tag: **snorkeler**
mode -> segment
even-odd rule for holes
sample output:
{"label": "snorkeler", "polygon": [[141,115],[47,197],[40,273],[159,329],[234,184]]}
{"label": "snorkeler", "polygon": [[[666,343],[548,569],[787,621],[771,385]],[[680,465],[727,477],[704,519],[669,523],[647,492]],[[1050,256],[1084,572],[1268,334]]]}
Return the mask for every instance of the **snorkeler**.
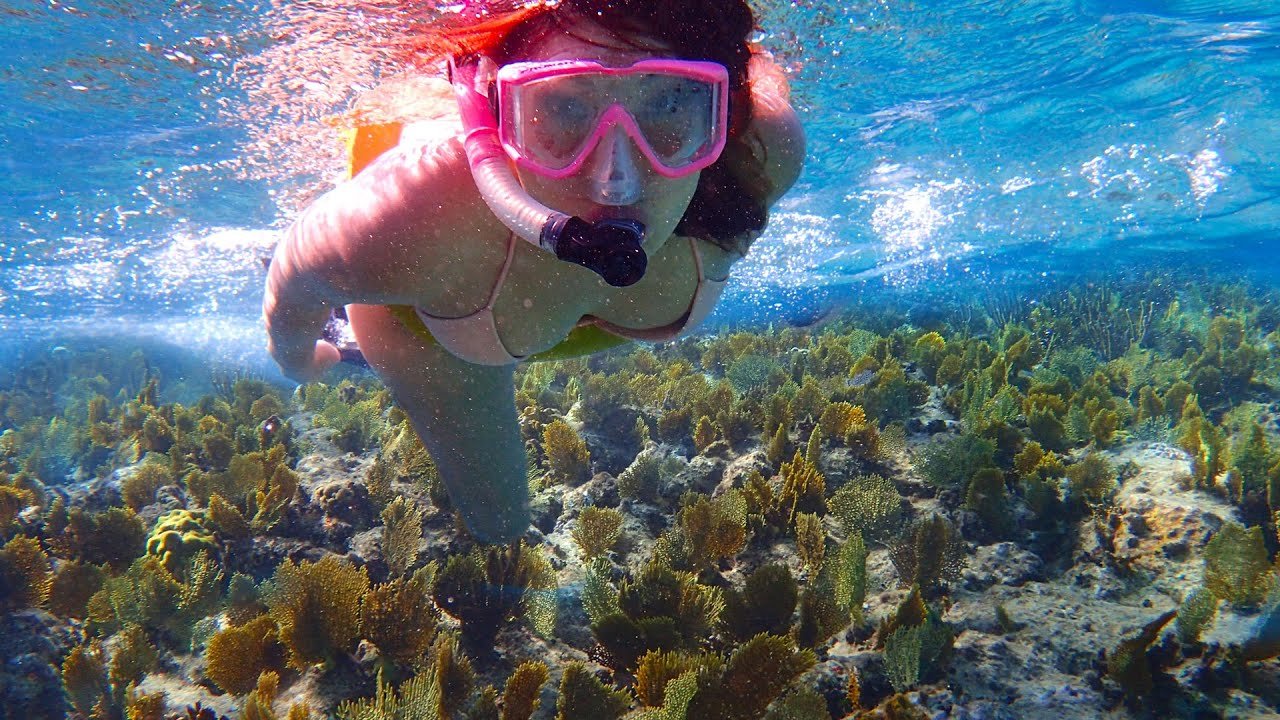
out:
{"label": "snorkeler", "polygon": [[780,69],[746,43],[755,21],[745,0],[563,0],[556,4],[475,2],[423,46],[449,47],[450,73],[461,121],[426,133],[409,134],[305,210],[283,236],[271,264],[263,303],[271,354],[288,377],[304,382],[319,379],[340,357],[339,348],[321,338],[331,308],[345,306],[358,346],[410,420],[439,468],[440,475],[469,530],[482,541],[499,542],[520,536],[529,525],[526,459],[515,408],[513,374],[517,362],[585,354],[630,340],[665,341],[692,330],[711,312],[730,270],[764,229],[768,208],[796,181],[804,155],[804,137]]}

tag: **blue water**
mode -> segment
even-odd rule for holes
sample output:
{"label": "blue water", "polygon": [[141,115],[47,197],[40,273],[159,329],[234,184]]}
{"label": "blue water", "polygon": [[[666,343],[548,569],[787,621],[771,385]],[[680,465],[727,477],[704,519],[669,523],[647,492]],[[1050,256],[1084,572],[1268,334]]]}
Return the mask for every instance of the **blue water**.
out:
{"label": "blue water", "polygon": [[[1192,268],[1210,277],[1274,283],[1280,267],[1280,6],[1274,0],[1105,2],[1100,0],[857,2],[776,2],[758,3],[762,41],[788,69],[810,144],[805,172],[744,264],[713,321],[811,323],[849,302],[898,297],[922,304],[956,302],[995,291],[1033,294],[1039,287],[1090,277],[1134,278],[1156,268]],[[263,267],[278,232],[302,203],[342,172],[334,122],[359,90],[397,71],[376,41],[400,27],[397,3],[110,2],[0,2],[0,142],[5,202],[0,203],[0,330],[9,346],[65,333],[177,341],[216,360],[268,369],[258,317]]]}

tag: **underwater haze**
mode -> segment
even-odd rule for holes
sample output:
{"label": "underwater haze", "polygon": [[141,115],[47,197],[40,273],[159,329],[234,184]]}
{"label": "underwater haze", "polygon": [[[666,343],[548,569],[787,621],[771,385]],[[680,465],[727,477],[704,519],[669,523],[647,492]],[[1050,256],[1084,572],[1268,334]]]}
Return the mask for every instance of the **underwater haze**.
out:
{"label": "underwater haze", "polygon": [[[779,207],[712,320],[805,323],[846,302],[907,292],[914,302],[959,302],[984,292],[1065,282],[1079,276],[1122,278],[1166,266],[1206,271],[1210,277],[1273,280],[1279,256],[1272,248],[1280,217],[1277,8],[1270,2],[1043,0],[1035,2],[945,2],[759,3],[760,41],[788,68],[809,144],[804,175]],[[264,268],[278,231],[298,209],[296,198],[324,188],[343,172],[335,123],[359,89],[395,69],[366,40],[395,20],[389,4],[88,2],[4,4],[0,32],[4,42],[3,137],[7,200],[0,209],[0,327],[8,340],[43,340],[52,330],[200,342],[205,352],[269,372],[257,319]],[[303,58],[284,64],[285,51]]]}
{"label": "underwater haze", "polygon": [[342,136],[358,97],[408,74],[397,52],[412,23],[460,8],[388,0],[0,1],[0,510],[0,720],[404,720],[1061,720],[1280,717],[1280,6],[1277,0],[753,0],[760,42],[787,72],[808,142],[804,170],[732,277],[712,317],[691,337],[517,367],[514,398],[527,459],[531,523],[520,540],[494,547],[471,537],[432,456],[377,376],[349,364],[308,385],[287,381],[267,353],[261,310],[266,260],[293,217],[347,173]]}

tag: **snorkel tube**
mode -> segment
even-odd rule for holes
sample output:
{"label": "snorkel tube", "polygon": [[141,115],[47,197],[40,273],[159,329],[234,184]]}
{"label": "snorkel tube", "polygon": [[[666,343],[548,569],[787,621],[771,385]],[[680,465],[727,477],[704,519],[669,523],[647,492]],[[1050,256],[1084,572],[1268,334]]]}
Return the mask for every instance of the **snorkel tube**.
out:
{"label": "snorkel tube", "polygon": [[496,217],[521,238],[551,253],[561,260],[583,266],[597,273],[611,286],[624,288],[642,279],[647,266],[647,257],[641,245],[645,229],[642,223],[629,219],[606,219],[594,223],[547,208],[529,195],[515,176],[499,140],[497,122],[489,100],[489,81],[497,72],[492,59],[481,56],[460,66],[450,59],[450,79],[455,91],[465,132],[464,145],[474,180],[485,202]]}

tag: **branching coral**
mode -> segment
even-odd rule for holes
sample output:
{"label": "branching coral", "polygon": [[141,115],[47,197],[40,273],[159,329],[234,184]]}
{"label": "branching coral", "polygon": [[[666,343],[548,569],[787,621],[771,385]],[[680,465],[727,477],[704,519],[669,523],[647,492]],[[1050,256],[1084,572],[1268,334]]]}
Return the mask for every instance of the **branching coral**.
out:
{"label": "branching coral", "polygon": [[583,508],[578,517],[577,523],[572,535],[582,552],[584,558],[591,559],[610,551],[621,537],[622,513],[615,509],[592,506]]}
{"label": "branching coral", "polygon": [[409,498],[399,497],[386,506],[380,515],[383,522],[382,541],[382,553],[390,574],[394,578],[404,575],[408,570],[416,562],[422,537],[423,512]]}
{"label": "branching coral", "polygon": [[1211,538],[1204,550],[1204,587],[1217,598],[1239,605],[1253,605],[1262,601],[1271,587],[1278,582],[1272,570],[1262,536],[1262,528],[1256,526],[1247,529],[1236,523],[1228,522]]}
{"label": "branching coral", "polygon": [[867,539],[877,541],[885,539],[895,526],[902,513],[902,498],[893,482],[879,475],[861,475],[851,479],[827,500],[827,507],[844,525],[846,532],[857,532]]}
{"label": "branching coral", "polygon": [[464,555],[451,556],[439,573],[433,592],[436,603],[447,613],[461,621],[464,637],[478,646],[488,645],[501,627],[519,609],[538,632],[547,633],[554,627],[555,613],[554,592],[556,585],[554,572],[538,549],[517,541],[506,547],[491,547]]}
{"label": "branching coral", "polygon": [[352,650],[359,635],[359,605],[370,584],[364,568],[356,568],[331,555],[317,562],[303,562],[297,565],[288,559],[277,568],[272,583],[272,591],[266,598],[270,613],[279,628],[280,638],[289,651],[289,665],[303,671],[312,664],[332,662],[338,654]]}
{"label": "branching coral", "polygon": [[237,695],[249,694],[255,687],[260,673],[269,670],[283,668],[286,650],[280,642],[276,622],[268,615],[262,615],[239,627],[228,627],[215,634],[209,642],[206,652],[206,676],[222,690]]}
{"label": "branching coral", "polygon": [[549,471],[556,480],[571,485],[577,485],[590,478],[590,454],[585,443],[567,422],[558,419],[545,426],[543,433],[543,448],[546,456]]}
{"label": "branching coral", "polygon": [[362,636],[377,646],[383,657],[402,666],[409,666],[426,652],[436,634],[439,615],[430,598],[429,580],[431,573],[416,573],[410,580],[398,577],[387,583],[375,586],[367,592],[360,608]]}

